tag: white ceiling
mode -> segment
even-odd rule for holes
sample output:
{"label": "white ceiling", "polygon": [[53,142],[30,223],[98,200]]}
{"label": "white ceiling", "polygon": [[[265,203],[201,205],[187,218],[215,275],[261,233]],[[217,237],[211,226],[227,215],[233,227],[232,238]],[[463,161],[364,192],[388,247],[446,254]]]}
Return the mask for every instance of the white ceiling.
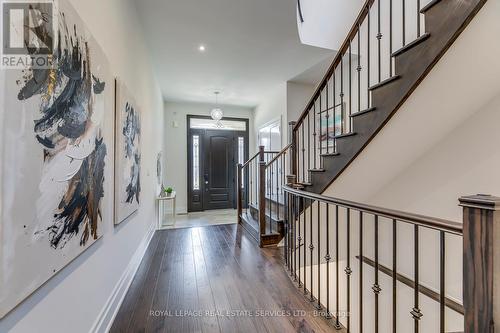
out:
{"label": "white ceiling", "polygon": [[[277,85],[293,78],[332,55],[333,51],[300,44],[296,20],[296,0],[136,0],[136,4],[143,27],[146,41],[150,49],[155,70],[165,99],[171,101],[213,102],[215,90],[221,90],[220,103],[253,107],[259,104],[262,97],[271,89]],[[203,54],[197,50],[200,44],[206,45],[206,50]]]}

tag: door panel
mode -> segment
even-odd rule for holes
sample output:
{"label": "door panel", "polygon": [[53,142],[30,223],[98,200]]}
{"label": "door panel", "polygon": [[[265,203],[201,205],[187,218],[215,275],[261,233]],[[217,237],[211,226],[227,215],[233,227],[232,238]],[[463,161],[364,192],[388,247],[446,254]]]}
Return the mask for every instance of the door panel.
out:
{"label": "door panel", "polygon": [[204,168],[204,209],[224,209],[233,207],[234,187],[234,132],[221,130],[206,130],[204,137],[204,155],[205,159]]}

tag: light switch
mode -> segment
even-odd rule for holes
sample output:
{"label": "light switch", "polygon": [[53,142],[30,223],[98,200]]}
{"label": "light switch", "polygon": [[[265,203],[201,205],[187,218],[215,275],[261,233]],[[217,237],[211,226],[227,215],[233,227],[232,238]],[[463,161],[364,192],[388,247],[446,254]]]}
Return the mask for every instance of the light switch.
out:
{"label": "light switch", "polygon": [[172,123],[172,127],[174,128],[178,128],[179,126],[179,125],[178,121],[174,120]]}

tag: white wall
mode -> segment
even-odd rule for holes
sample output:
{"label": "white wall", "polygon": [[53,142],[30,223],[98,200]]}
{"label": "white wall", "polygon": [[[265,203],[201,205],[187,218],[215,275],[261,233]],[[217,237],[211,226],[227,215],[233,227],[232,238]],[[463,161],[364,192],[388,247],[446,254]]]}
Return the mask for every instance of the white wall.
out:
{"label": "white wall", "polygon": [[315,86],[310,84],[299,83],[288,81],[288,82],[278,85],[265,96],[263,96],[261,103],[254,109],[255,141],[255,149],[257,146],[258,132],[261,127],[277,119],[281,118],[282,137],[282,147],[288,143],[288,123],[293,120],[297,120],[313,93]]}
{"label": "white wall", "polygon": [[306,105],[311,98],[315,90],[315,85],[309,84],[300,83],[289,81],[287,84],[287,117],[288,121],[296,121],[300,116],[304,110]]}
{"label": "white wall", "polygon": [[341,0],[318,0],[316,1],[300,1],[301,5],[304,22],[302,23],[297,9],[297,22],[299,35],[302,43],[305,44],[335,50],[339,49],[361,8],[364,1],[360,0],[343,1]]}
{"label": "white wall", "polygon": [[[165,154],[166,164],[164,169],[165,181],[165,186],[171,186],[177,193],[177,213],[187,213],[187,115],[200,115],[207,116],[215,105],[196,103],[170,102],[166,101],[164,105],[165,119],[164,125],[165,131],[164,139],[165,145]],[[251,108],[223,105],[222,107],[225,117],[245,118],[250,120],[249,125],[249,137],[250,155],[254,152],[252,143],[255,142],[253,122],[253,112]],[[172,126],[174,121],[177,123],[177,127]]]}
{"label": "white wall", "polygon": [[262,97],[261,102],[254,110],[254,120],[255,138],[253,146],[256,149],[258,145],[258,130],[270,122],[280,118],[281,116],[282,139],[282,143],[287,142],[286,129],[287,120],[286,115],[286,84],[284,83],[278,85],[273,89],[269,91],[266,95]]}
{"label": "white wall", "polygon": [[135,97],[142,113],[142,168],[141,180],[143,200],[138,214],[115,229],[112,219],[103,221],[103,237],[9,314],[0,321],[0,332],[89,332],[92,328],[134,254],[150,229],[155,220],[154,198],[156,193],[156,155],[162,148],[162,102],[161,93],[154,77],[152,67],[144,43],[133,3],[129,1],[115,0],[102,1],[92,0],[81,1],[70,0],[99,43],[110,61],[112,73],[123,80]]}

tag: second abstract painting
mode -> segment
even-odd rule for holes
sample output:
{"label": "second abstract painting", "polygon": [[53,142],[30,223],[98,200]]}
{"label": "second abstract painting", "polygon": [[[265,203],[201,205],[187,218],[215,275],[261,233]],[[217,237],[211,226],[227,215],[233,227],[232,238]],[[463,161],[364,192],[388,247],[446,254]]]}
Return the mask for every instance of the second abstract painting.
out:
{"label": "second abstract painting", "polygon": [[141,135],[140,114],[134,98],[124,84],[117,79],[115,82],[116,90],[116,128],[115,132],[116,138],[115,142],[116,146],[115,157],[115,224],[121,223],[139,209],[141,186],[140,179],[141,158],[140,139]]}

